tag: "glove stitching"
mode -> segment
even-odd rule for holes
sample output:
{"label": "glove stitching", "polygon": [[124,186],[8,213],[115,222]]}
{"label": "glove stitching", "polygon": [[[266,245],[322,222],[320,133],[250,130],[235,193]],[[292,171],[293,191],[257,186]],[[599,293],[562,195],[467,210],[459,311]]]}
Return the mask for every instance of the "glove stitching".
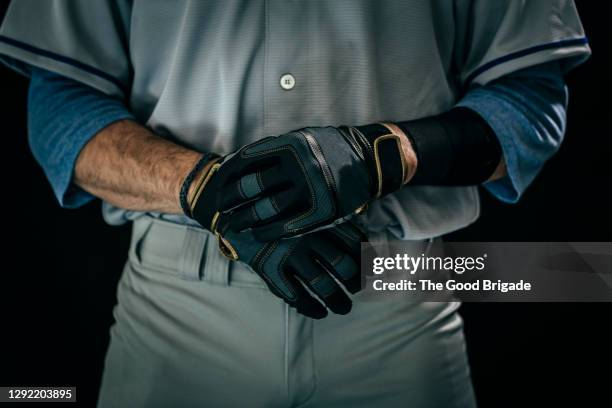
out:
{"label": "glove stitching", "polygon": [[[256,180],[258,184],[260,191],[264,191],[262,176],[261,177],[261,172],[257,172],[256,175]],[[269,198],[273,207],[279,215],[280,211],[281,212],[276,200],[276,196],[272,196]]]}
{"label": "glove stitching", "polygon": [[[285,299],[284,291],[279,288],[279,287],[270,277],[265,271],[264,264],[268,257],[279,244],[275,242],[263,247],[262,250],[259,251],[257,257],[260,253],[264,252],[260,259],[256,261],[256,269],[263,271],[258,274],[268,285],[272,287],[272,291],[276,290],[281,296],[281,298]],[[280,273],[277,272],[285,283],[293,299],[287,299],[292,301],[297,297],[291,288],[291,287]]]}
{"label": "glove stitching", "polygon": [[297,245],[298,244],[292,244],[282,258],[277,269],[277,273],[283,281],[288,288],[292,295],[293,299],[297,299],[297,296],[295,292],[292,288],[292,286],[289,282],[284,271],[285,263],[290,254],[291,256]]}
{"label": "glove stitching", "polygon": [[[288,224],[300,221],[312,215],[318,208],[316,197],[314,190],[309,179],[304,177],[308,186],[313,205],[309,210],[299,216],[288,221],[285,225],[284,230],[287,232],[298,232],[312,226],[312,221],[309,225],[299,228],[287,228]],[[246,154],[246,152],[243,152],[245,158],[260,156],[271,153],[284,151],[286,150],[293,154],[299,166],[301,167],[302,173],[305,176],[308,174],[301,160],[294,147],[290,145],[286,145],[284,146],[259,152]],[[321,223],[325,221],[318,221]]]}
{"label": "glove stitching", "polygon": [[[314,258],[314,262],[318,264],[328,275],[328,276],[335,275],[325,264],[325,263],[318,259],[319,258]],[[316,294],[324,299],[328,298],[330,296],[338,291],[340,287],[336,286],[332,286],[331,292],[325,294],[321,294],[315,291]],[[322,280],[326,277],[324,274],[319,274],[308,283],[314,287],[314,284]]]}

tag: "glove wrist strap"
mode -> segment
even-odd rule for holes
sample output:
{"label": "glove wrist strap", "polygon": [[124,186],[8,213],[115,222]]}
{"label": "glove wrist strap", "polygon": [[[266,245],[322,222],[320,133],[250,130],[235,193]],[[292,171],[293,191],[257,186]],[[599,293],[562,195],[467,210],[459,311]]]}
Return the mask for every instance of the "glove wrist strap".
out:
{"label": "glove wrist strap", "polygon": [[402,187],[406,170],[406,165],[402,150],[400,135],[395,134],[382,124],[373,124],[352,128],[353,133],[361,146],[367,163],[370,168],[370,172],[373,186],[373,198],[378,198],[394,191]]}
{"label": "glove wrist strap", "polygon": [[202,172],[194,182],[194,188],[187,198],[188,211],[187,215],[192,218],[196,219],[203,227],[212,231],[212,225],[215,213],[217,212],[216,201],[211,196],[204,201],[200,200],[206,189],[211,183],[212,178],[221,165],[221,158],[215,155],[212,159],[208,161],[208,164],[213,164],[204,172]]}
{"label": "glove wrist strap", "polygon": [[197,162],[184,179],[181,185],[179,196],[179,202],[182,210],[185,215],[191,217],[191,207],[189,203],[193,201],[188,198],[190,188],[192,184],[200,172],[205,166],[205,165],[218,156],[214,154],[210,153],[205,153]]}

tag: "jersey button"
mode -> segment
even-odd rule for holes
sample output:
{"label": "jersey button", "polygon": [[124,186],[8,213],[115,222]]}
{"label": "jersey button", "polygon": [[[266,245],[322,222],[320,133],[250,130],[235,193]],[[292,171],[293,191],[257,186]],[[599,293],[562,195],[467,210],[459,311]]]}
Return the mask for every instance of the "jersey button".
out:
{"label": "jersey button", "polygon": [[294,88],[296,81],[295,82],[295,77],[291,74],[287,73],[287,74],[282,75],[280,79],[280,85],[282,89],[286,90],[290,90]]}

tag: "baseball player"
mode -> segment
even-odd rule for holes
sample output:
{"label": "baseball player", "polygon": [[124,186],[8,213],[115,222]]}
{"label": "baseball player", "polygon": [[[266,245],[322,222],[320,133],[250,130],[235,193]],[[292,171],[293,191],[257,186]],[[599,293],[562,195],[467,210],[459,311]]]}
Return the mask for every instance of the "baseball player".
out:
{"label": "baseball player", "polygon": [[467,407],[475,405],[457,302],[425,303],[406,297],[381,298],[360,290],[359,242],[401,239],[421,254],[433,238],[469,225],[479,214],[477,186],[482,185],[502,201],[515,202],[563,140],[568,95],[562,76],[587,58],[590,52],[573,0],[381,0],[288,1],[284,0],[201,1],[103,0],[13,1],[0,30],[1,61],[31,77],[28,107],[30,145],[62,205],[75,208],[97,197],[104,201],[103,215],[110,224],[133,222],[132,243],[121,281],[99,400],[99,406],[200,406],[297,407],[364,406]]}

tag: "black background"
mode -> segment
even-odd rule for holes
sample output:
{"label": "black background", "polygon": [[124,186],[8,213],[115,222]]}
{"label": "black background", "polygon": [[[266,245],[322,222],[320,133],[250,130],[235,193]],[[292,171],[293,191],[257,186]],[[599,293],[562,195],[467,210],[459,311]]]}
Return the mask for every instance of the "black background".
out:
{"label": "black background", "polygon": [[[101,220],[99,203],[70,211],[59,208],[41,170],[28,150],[26,126],[27,80],[0,66],[0,137],[5,140],[0,151],[2,200],[2,251],[0,281],[0,385],[77,385],[79,402],[89,406],[95,403],[115,300],[115,288],[129,242],[129,227],[109,227]],[[480,406],[612,406],[610,391],[612,384],[612,304],[466,304],[462,308],[474,383]],[[494,241],[611,241],[610,168],[612,164],[612,135],[610,131],[610,100],[612,96],[608,14],[601,2],[581,1],[578,6],[595,55],[567,77],[571,92],[568,134],[559,154],[552,159],[518,205],[503,205],[482,191],[482,216],[475,224],[447,238],[457,240]],[[7,2],[0,0],[0,17]]]}

